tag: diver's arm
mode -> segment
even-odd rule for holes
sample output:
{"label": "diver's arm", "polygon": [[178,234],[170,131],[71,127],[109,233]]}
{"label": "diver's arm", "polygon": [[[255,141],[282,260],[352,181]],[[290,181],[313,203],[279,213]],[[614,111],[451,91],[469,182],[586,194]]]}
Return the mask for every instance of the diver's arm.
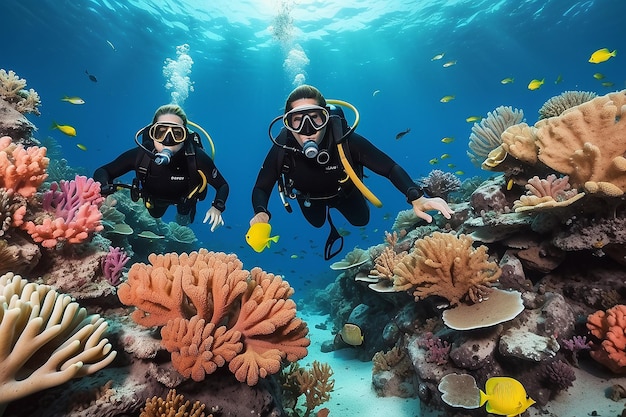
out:
{"label": "diver's arm", "polygon": [[[271,214],[267,208],[272,190],[278,180],[282,166],[281,156],[283,152],[279,147],[274,146],[269,151],[260,170],[254,187],[252,191],[252,204],[255,215],[252,219],[269,221]],[[261,213],[267,216],[258,216]]]}
{"label": "diver's arm", "polygon": [[96,169],[92,177],[96,181],[100,183],[102,188],[109,184],[112,184],[115,179],[135,169],[135,163],[139,149],[133,148],[118,156],[115,160]]}
{"label": "diver's arm", "polygon": [[207,211],[204,218],[203,223],[209,223],[211,232],[225,224],[222,215],[226,208],[225,204],[229,194],[229,188],[228,184],[215,165],[212,159],[202,149],[196,149],[196,155],[202,172],[210,185],[216,190],[216,194],[211,206]]}

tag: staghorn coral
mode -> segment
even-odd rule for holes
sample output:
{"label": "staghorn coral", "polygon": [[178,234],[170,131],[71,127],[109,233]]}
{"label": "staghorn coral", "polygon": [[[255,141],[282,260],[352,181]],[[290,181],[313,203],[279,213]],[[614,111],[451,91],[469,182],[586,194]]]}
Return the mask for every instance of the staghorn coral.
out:
{"label": "staghorn coral", "polygon": [[295,361],[306,356],[309,343],[306,323],[296,317],[296,305],[289,297],[295,292],[282,277],[267,273],[258,268],[247,271],[236,255],[210,252],[203,248],[199,251],[180,255],[173,253],[162,255],[150,254],[150,265],[135,263],[128,272],[128,280],[119,286],[118,295],[123,304],[137,306],[131,317],[134,321],[146,327],[161,326],[162,345],[172,354],[172,364],[183,376],[200,381],[226,363],[239,381],[254,385],[262,378],[279,371],[283,360]]}
{"label": "staghorn coral", "polygon": [[624,139],[626,132],[626,90],[598,97],[567,110],[560,116],[542,120],[536,123],[537,131],[538,159],[553,170],[569,176],[572,186],[576,188],[584,187],[586,191],[611,196],[622,196],[626,190],[626,143]]}
{"label": "staghorn coral", "polygon": [[422,178],[417,181],[418,185],[423,188],[428,195],[432,197],[440,197],[447,201],[449,193],[450,193],[459,189],[461,185],[460,179],[452,173],[447,173],[443,171],[435,169],[430,172],[427,177]]}
{"label": "staghorn coral", "polygon": [[287,400],[285,406],[291,408],[295,415],[297,414],[296,407],[300,396],[304,394],[304,404],[305,408],[304,417],[308,417],[315,408],[329,400],[334,387],[333,372],[329,365],[314,361],[311,368],[307,369],[300,366],[296,363],[292,363],[288,368],[284,370],[281,376],[281,383],[285,396]]}
{"label": "staghorn coral", "polygon": [[500,278],[501,270],[496,263],[488,261],[487,247],[483,245],[476,249],[472,247],[473,240],[470,236],[462,234],[457,236],[447,233],[436,232],[431,236],[416,241],[414,250],[406,256],[394,269],[394,288],[398,291],[410,291],[417,301],[432,295],[444,297],[453,305],[458,304],[463,298],[468,297],[473,302],[479,302],[489,291],[490,284]]}
{"label": "staghorn coral", "polygon": [[28,113],[40,114],[38,107],[41,103],[40,97],[33,89],[27,90],[25,88],[27,83],[25,79],[21,79],[11,70],[7,71],[3,69],[0,69],[0,98],[11,104],[16,110],[23,114]]}
{"label": "staghorn coral", "polygon": [[520,123],[523,119],[523,111],[518,109],[514,109],[510,106],[499,106],[493,112],[489,112],[486,118],[482,119],[479,123],[474,123],[469,141],[467,154],[474,165],[481,166],[481,164],[492,150],[498,147],[502,143],[501,134],[510,126]]}
{"label": "staghorn coral", "polygon": [[22,144],[17,145],[13,143],[11,137],[5,136],[0,138],[0,188],[11,189],[23,196],[28,198],[35,194],[38,187],[44,182],[47,177],[46,170],[50,161],[46,156],[46,148],[42,148],[35,146],[25,148]]}
{"label": "staghorn coral", "polygon": [[407,252],[396,253],[393,248],[393,246],[386,246],[380,256],[377,257],[374,262],[374,267],[369,274],[382,280],[393,281],[394,269],[399,262],[407,255]]}
{"label": "staghorn coral", "polygon": [[123,248],[109,246],[109,251],[101,261],[101,266],[104,277],[111,285],[116,286],[121,283],[121,278],[125,265],[131,258],[121,249]]}
{"label": "staghorn coral", "polygon": [[145,405],[141,410],[140,417],[204,417],[206,405],[197,401],[192,404],[188,399],[187,402],[182,394],[177,394],[175,389],[170,389],[165,399],[155,396],[150,399],[147,399]]}
{"label": "staghorn coral", "polygon": [[520,212],[555,207],[561,207],[569,205],[583,197],[586,193],[580,193],[575,189],[571,189],[568,176],[557,178],[555,174],[550,174],[545,179],[541,179],[537,176],[532,177],[525,186],[528,190],[526,194],[521,196],[520,199],[515,201],[513,207],[516,212]]}
{"label": "staghorn coral", "polygon": [[600,310],[588,316],[586,325],[588,329],[594,336],[600,340],[600,346],[593,344],[590,354],[593,359],[605,366],[615,373],[623,374],[626,373],[626,305],[621,304],[604,311]]}
{"label": "staghorn coral", "polygon": [[51,286],[32,283],[11,272],[0,276],[0,359],[0,404],[7,403],[53,386],[61,385],[71,379],[92,374],[109,365],[116,355],[107,339],[102,337],[107,328],[107,323],[97,315],[87,316],[87,311],[81,307],[68,295],[58,293]]}
{"label": "staghorn coral", "polygon": [[539,119],[546,119],[552,117],[558,117],[566,110],[586,102],[598,96],[594,92],[576,91],[565,91],[559,95],[551,98],[545,102],[539,110]]}

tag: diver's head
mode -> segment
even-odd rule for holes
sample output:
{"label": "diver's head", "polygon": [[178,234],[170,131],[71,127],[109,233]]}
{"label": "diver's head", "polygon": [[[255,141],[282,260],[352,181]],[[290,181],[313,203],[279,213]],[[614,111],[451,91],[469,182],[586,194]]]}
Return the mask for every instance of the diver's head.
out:
{"label": "diver's head", "polygon": [[184,145],[185,141],[189,135],[187,128],[187,119],[186,115],[180,106],[170,104],[159,107],[155,113],[152,124],[149,128],[148,134],[153,141],[156,151],[161,152],[166,149],[173,153],[178,152]]}
{"label": "diver's head", "polygon": [[330,115],[326,106],[326,102],[322,94],[314,87],[307,85],[302,85],[293,90],[287,99],[283,121],[285,127],[291,131],[296,140],[302,148],[305,155],[310,158],[314,158],[318,156],[318,146],[321,142],[326,132],[326,128]]}

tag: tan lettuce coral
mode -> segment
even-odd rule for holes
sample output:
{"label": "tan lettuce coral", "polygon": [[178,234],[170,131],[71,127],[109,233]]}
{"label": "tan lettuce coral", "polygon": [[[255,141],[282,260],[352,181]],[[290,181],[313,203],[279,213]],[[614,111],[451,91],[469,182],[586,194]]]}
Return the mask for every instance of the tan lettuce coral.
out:
{"label": "tan lettuce coral", "polygon": [[496,281],[501,275],[501,271],[496,263],[488,261],[487,247],[483,245],[478,248],[472,248],[473,240],[470,236],[462,234],[458,236],[447,233],[436,232],[431,236],[416,241],[414,250],[406,256],[394,269],[394,288],[399,291],[411,291],[417,301],[432,295],[440,296],[447,299],[451,305],[458,304],[462,298],[468,297],[472,302],[478,302],[489,293],[491,283]]}

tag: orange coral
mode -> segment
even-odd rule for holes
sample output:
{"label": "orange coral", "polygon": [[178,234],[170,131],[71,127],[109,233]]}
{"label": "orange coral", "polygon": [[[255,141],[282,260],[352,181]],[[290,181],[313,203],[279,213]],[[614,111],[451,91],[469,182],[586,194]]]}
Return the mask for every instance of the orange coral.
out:
{"label": "orange coral", "polygon": [[16,192],[27,198],[32,196],[47,177],[46,170],[49,164],[49,158],[46,157],[46,148],[34,146],[25,149],[22,145],[14,145],[10,137],[6,136],[0,138],[0,188],[12,189]]}
{"label": "orange coral", "polygon": [[416,241],[414,250],[402,259],[394,269],[394,288],[398,291],[412,291],[416,300],[423,299],[431,295],[436,295],[446,298],[452,305],[458,304],[461,299],[467,296],[474,302],[480,302],[483,296],[489,293],[490,284],[500,277],[501,271],[496,263],[488,261],[487,247],[483,245],[476,249],[472,247],[473,239],[469,236],[462,234],[458,236],[447,233],[436,232],[431,236]]}
{"label": "orange coral", "polygon": [[594,336],[601,340],[601,347],[590,352],[593,359],[604,365],[616,373],[626,373],[626,305],[616,305],[605,312],[600,310],[588,316],[586,326]]}
{"label": "orange coral", "polygon": [[233,254],[215,253],[203,249],[189,254],[149,255],[150,265],[136,264],[131,267],[127,282],[120,285],[118,295],[122,303],[139,307],[131,316],[137,323],[146,326],[165,326],[161,329],[162,345],[172,353],[173,366],[184,376],[200,381],[226,363],[239,381],[254,385],[262,378],[279,371],[283,359],[294,361],[306,357],[309,343],[306,323],[296,317],[296,305],[289,297],[295,292],[283,278],[254,268],[251,272],[244,270],[241,261]]}

